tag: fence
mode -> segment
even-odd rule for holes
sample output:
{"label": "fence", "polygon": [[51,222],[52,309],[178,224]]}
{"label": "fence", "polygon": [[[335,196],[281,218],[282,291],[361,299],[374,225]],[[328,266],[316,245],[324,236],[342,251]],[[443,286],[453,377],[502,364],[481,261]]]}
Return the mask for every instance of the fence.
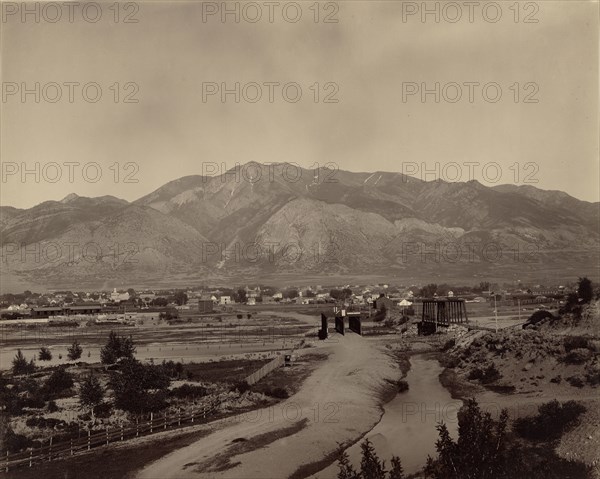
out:
{"label": "fence", "polygon": [[339,333],[343,335],[345,334],[344,329],[344,321],[343,317],[337,316],[335,318],[335,330]]}
{"label": "fence", "polygon": [[250,385],[254,384],[271,372],[284,364],[284,356],[280,355],[262,367],[246,378],[246,382]]}
{"label": "fence", "polygon": [[207,422],[206,419],[215,414],[216,406],[203,408],[186,415],[181,415],[181,410],[175,415],[164,414],[159,417],[151,416],[149,421],[138,423],[134,426],[127,427],[107,428],[103,431],[97,432],[88,431],[87,436],[77,438],[53,444],[52,437],[48,444],[37,449],[10,454],[8,450],[2,460],[5,466],[0,469],[7,472],[11,469],[22,467],[31,467],[35,464],[67,457],[98,447],[146,435],[157,433],[169,429],[174,429],[200,423]]}

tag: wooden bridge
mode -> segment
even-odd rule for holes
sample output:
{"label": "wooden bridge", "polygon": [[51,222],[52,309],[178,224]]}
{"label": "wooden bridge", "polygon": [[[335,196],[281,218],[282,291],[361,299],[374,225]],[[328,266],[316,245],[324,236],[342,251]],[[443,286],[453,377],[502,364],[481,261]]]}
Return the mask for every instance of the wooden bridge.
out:
{"label": "wooden bridge", "polygon": [[435,331],[440,326],[448,327],[452,324],[460,324],[469,322],[466,307],[465,300],[461,299],[433,299],[431,300],[423,300],[422,307],[422,311],[420,329],[425,335]]}

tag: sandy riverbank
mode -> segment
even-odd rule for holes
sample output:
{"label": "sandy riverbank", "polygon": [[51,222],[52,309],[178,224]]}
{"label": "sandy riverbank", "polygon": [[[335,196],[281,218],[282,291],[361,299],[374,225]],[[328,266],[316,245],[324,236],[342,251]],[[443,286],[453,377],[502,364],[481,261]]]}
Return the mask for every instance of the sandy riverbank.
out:
{"label": "sandy riverbank", "polygon": [[[382,413],[382,397],[389,393],[390,381],[396,381],[402,376],[396,361],[379,346],[354,334],[343,337],[335,336],[321,350],[330,354],[304,383],[301,391],[273,408],[268,408],[236,420],[227,420],[216,426],[213,433],[190,445],[178,450],[147,466],[138,474],[139,478],[256,478],[280,478],[313,473],[327,464],[321,464],[311,471],[310,464],[321,462],[337,450],[340,443],[349,444],[357,440],[378,422]],[[259,437],[261,444],[252,444]],[[295,426],[292,435],[287,433]]]}

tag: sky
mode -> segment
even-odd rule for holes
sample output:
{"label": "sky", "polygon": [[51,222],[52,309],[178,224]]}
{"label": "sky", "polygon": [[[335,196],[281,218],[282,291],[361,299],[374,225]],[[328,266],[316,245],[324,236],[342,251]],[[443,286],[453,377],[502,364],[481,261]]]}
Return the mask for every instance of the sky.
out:
{"label": "sky", "polygon": [[[2,93],[0,118],[1,204],[25,208],[74,193],[84,196],[112,195],[132,201],[179,177],[228,169],[247,162],[293,162],[309,169],[332,162],[341,169],[353,171],[399,171],[427,180],[465,181],[473,178],[485,184],[529,184],[543,189],[562,190],[579,199],[599,202],[598,93],[598,2],[565,1],[497,2],[501,9],[476,7],[471,15],[464,2],[455,2],[459,9],[428,1],[426,7],[435,12],[422,17],[422,2],[377,1],[313,2],[278,2],[270,13],[267,2],[228,3],[227,8],[239,11],[239,23],[232,14],[222,18],[222,2],[152,2],[99,4],[102,16],[94,22],[97,11],[81,2],[72,14],[63,6],[59,20],[55,8],[39,3],[39,24],[32,13],[23,17],[20,3],[3,4],[0,38]],[[223,89],[234,91],[239,83],[239,102],[234,92],[221,96]]]}

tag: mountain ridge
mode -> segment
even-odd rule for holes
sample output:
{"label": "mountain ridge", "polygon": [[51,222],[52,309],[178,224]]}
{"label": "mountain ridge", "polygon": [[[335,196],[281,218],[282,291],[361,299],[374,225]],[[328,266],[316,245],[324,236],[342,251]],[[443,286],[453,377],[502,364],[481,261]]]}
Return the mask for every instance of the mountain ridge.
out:
{"label": "mountain ridge", "polygon": [[[191,277],[195,275],[249,275],[274,274],[319,275],[370,272],[409,275],[425,273],[478,275],[490,273],[511,276],[554,268],[571,270],[572,252],[553,258],[551,252],[566,251],[597,252],[600,241],[600,203],[585,202],[559,191],[547,191],[528,185],[500,185],[489,187],[475,181],[451,183],[440,181],[427,182],[392,172],[350,172],[320,168],[316,170],[299,169],[284,163],[269,166],[248,162],[246,171],[229,171],[217,176],[190,175],[169,182],[132,202],[107,195],[91,198],[70,194],[60,201],[47,201],[26,210],[0,206],[0,239],[7,273],[32,279],[41,271],[54,281],[64,277],[83,281],[96,277],[103,278],[118,275],[129,282],[161,270],[162,277]],[[105,258],[94,263],[82,254],[66,261],[22,258],[23,248],[34,244],[43,254],[52,244],[75,243],[81,248],[94,242]],[[485,246],[493,243],[501,252],[535,248],[539,255],[537,264],[484,264]],[[428,264],[416,248],[444,245],[463,250],[473,242],[470,263],[465,257]],[[105,252],[135,242],[137,262],[124,264],[105,260],[122,256]],[[577,261],[590,269],[584,253]],[[18,246],[21,256],[13,251]]]}

